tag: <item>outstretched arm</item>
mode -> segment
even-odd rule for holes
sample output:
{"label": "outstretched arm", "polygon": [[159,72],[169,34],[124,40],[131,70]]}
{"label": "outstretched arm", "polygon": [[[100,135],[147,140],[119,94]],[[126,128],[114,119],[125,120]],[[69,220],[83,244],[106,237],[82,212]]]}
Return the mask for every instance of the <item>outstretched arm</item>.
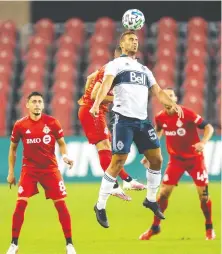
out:
{"label": "outstretched arm", "polygon": [[[99,82],[98,81],[95,85],[91,94],[91,99],[95,100],[100,86],[101,86],[101,83]],[[109,103],[113,102],[114,95],[113,97],[113,95],[109,95],[107,94],[105,98],[102,102],[103,103]]]}

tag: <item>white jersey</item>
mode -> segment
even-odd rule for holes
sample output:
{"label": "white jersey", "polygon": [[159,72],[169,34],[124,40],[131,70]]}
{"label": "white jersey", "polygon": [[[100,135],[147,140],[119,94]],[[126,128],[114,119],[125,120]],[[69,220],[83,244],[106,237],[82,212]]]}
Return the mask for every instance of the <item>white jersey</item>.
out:
{"label": "white jersey", "polygon": [[104,77],[107,75],[111,75],[115,77],[113,83],[113,90],[114,98],[113,103],[114,105],[112,109],[115,112],[119,113],[124,116],[144,120],[147,118],[148,96],[148,89],[157,83],[151,71],[145,66],[139,63],[137,60],[127,56],[122,56],[111,61],[106,65],[105,70]]}

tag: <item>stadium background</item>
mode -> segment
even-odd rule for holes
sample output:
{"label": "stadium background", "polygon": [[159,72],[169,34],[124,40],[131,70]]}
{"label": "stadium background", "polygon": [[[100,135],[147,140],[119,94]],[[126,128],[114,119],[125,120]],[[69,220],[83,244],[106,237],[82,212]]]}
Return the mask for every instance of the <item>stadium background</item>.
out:
{"label": "stadium background", "polygon": [[[140,51],[138,55],[141,61],[152,69],[161,87],[173,86],[177,92],[181,103],[194,109],[212,123],[215,128],[215,135],[207,145],[205,151],[206,159],[215,200],[218,200],[216,213],[218,223],[220,223],[220,208],[221,150],[221,15],[221,3],[212,1],[208,2],[108,2],[42,2],[4,2],[0,1],[0,98],[1,102],[0,117],[0,159],[1,163],[0,178],[0,189],[5,191],[1,195],[2,200],[13,203],[14,195],[6,191],[7,159],[10,132],[15,120],[25,114],[25,97],[30,91],[37,90],[43,92],[46,103],[46,112],[57,117],[64,127],[70,155],[75,161],[75,167],[69,172],[56,151],[59,160],[60,168],[66,182],[70,182],[69,189],[73,188],[80,192],[87,193],[88,185],[83,184],[77,189],[78,182],[99,182],[102,174],[94,147],[88,144],[83,134],[77,115],[78,109],[77,100],[82,95],[87,74],[96,69],[111,59],[113,50],[123,29],[120,22],[123,13],[129,8],[138,8],[145,14],[146,22],[146,28],[138,33],[140,41]],[[145,172],[139,162],[141,158],[133,144],[126,168],[133,176],[145,183]],[[0,209],[0,218],[6,218],[5,222],[0,221],[2,227],[8,235],[9,215],[12,210],[12,204]],[[162,108],[151,97],[148,109],[151,117]],[[219,244],[211,253],[211,247],[201,243],[202,247],[201,252],[194,252],[204,254],[219,253]],[[16,177],[20,173],[22,149],[20,144],[18,152],[16,167]],[[163,170],[167,162],[167,155],[163,139],[162,144],[164,159]],[[132,254],[126,251],[100,252],[97,248],[94,253],[118,253]],[[94,200],[99,186],[92,183],[94,187],[92,200]],[[182,185],[180,195],[185,191],[189,192],[188,185]],[[179,249],[176,253],[183,254],[195,253]],[[3,241],[0,245],[0,253],[4,253],[2,247],[6,245],[3,237]],[[71,197],[78,198],[85,199],[72,192]],[[180,196],[175,196],[175,202],[180,203]],[[185,175],[182,180],[189,181],[189,177]],[[196,24],[194,17],[201,17]],[[136,249],[133,253],[144,253]],[[137,194],[132,194],[134,199],[138,198]],[[55,253],[49,249],[46,253]],[[31,239],[25,234],[24,239]],[[169,253],[174,254],[172,248]],[[140,192],[139,197],[144,197]],[[162,249],[168,250],[169,246]],[[156,244],[150,248],[156,248]]]}

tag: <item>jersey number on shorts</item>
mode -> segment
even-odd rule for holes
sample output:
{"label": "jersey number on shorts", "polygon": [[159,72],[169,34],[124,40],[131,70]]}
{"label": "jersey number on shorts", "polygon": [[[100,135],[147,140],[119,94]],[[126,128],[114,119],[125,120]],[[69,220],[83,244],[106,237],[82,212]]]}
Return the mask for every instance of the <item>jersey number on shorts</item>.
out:
{"label": "jersey number on shorts", "polygon": [[62,192],[62,195],[66,195],[67,193],[66,192],[66,188],[63,181],[60,181],[59,184],[60,191]]}
{"label": "jersey number on shorts", "polygon": [[155,140],[157,137],[157,136],[154,129],[150,129],[149,131],[148,129],[148,133],[149,135],[151,140]]}

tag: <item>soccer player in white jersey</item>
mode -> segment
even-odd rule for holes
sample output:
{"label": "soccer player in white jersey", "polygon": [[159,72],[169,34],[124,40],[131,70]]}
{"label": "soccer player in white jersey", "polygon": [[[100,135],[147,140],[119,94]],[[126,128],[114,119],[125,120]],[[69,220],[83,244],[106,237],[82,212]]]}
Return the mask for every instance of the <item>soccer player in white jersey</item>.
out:
{"label": "soccer player in white jersey", "polygon": [[134,141],[140,153],[144,155],[150,163],[150,167],[147,171],[147,194],[143,204],[147,208],[151,209],[157,217],[161,219],[165,218],[160,209],[156,200],[156,196],[161,180],[161,172],[162,158],[159,141],[154,128],[147,116],[148,96],[148,90],[151,90],[153,95],[155,95],[162,104],[167,105],[176,111],[179,117],[183,117],[183,111],[158,85],[151,71],[145,66],[139,63],[135,58],[138,48],[138,39],[136,35],[133,31],[127,31],[120,36],[120,45],[123,55],[111,61],[106,65],[103,82],[99,89],[96,99],[90,111],[93,116],[97,117],[99,113],[99,106],[107,94],[111,87],[113,87],[114,99],[113,103],[114,105],[112,109],[115,115],[115,120],[113,125],[112,144],[112,159],[108,168],[103,177],[99,194],[98,201],[94,208],[97,219],[101,226],[108,228],[109,225],[105,210],[107,201],[109,197],[117,176],[124,164],[128,156],[132,142]]}

